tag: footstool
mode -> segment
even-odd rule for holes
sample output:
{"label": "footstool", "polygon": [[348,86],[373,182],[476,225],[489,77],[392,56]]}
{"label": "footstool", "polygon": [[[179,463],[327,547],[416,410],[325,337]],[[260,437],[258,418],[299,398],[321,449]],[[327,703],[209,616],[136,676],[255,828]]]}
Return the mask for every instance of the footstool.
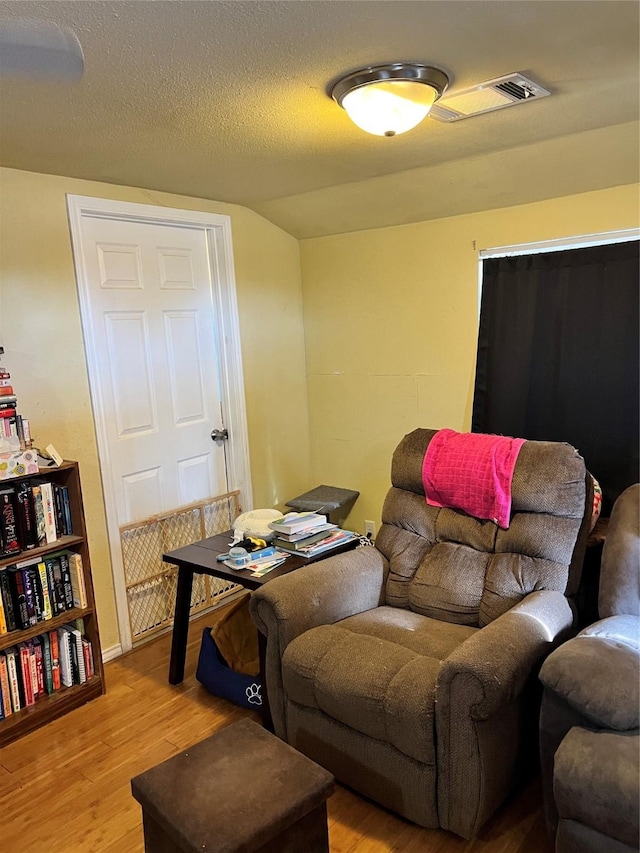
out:
{"label": "footstool", "polygon": [[145,853],[259,853],[329,853],[326,802],[334,788],[334,776],[252,721],[242,720],[226,728],[131,780],[133,797],[142,805]]}

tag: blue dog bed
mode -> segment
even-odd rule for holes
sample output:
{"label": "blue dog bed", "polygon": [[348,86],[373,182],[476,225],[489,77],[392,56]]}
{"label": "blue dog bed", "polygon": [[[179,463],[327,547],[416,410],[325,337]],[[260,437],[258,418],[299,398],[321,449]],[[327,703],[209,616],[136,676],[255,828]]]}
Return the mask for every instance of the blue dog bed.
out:
{"label": "blue dog bed", "polygon": [[246,675],[231,669],[220,652],[211,634],[211,628],[203,628],[202,638],[196,674],[196,679],[213,695],[226,699],[240,706],[250,709],[257,710],[262,706],[261,687],[261,680],[259,675],[255,676]]}

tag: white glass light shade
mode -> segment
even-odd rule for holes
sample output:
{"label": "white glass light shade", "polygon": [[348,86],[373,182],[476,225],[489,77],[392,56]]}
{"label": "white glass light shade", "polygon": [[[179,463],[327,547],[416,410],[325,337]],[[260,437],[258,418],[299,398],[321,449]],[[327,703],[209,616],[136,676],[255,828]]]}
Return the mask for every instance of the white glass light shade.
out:
{"label": "white glass light shade", "polygon": [[428,114],[438,94],[431,86],[421,82],[394,80],[385,80],[360,87],[346,94],[342,100],[342,106],[355,124],[365,131],[378,136],[392,136],[406,132],[420,123]]}

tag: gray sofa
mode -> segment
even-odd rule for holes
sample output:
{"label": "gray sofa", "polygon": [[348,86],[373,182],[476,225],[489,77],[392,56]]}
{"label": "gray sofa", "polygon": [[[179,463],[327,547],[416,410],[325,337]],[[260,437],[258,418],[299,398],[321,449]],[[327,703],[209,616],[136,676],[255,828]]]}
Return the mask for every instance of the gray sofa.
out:
{"label": "gray sofa", "polygon": [[639,849],[640,751],[639,722],[640,698],[640,485],[636,484],[623,492],[614,504],[603,551],[598,606],[601,619],[556,650],[546,661],[540,673],[544,691],[540,722],[540,743],[546,818],[549,830],[555,840],[557,853],[630,853]]}
{"label": "gray sofa", "polygon": [[512,520],[507,530],[454,509],[427,506],[422,483],[422,461],[435,430],[417,429],[404,438],[394,453],[391,472],[392,486],[386,498],[376,544],[333,557],[269,582],[251,595],[250,614],[266,639],[266,679],[275,730],[280,737],[331,771],[342,782],[422,826],[446,828],[466,838],[473,836],[516,784],[530,759],[537,759],[538,669],[543,659],[572,629],[574,615],[564,592],[577,587],[589,520],[585,511],[591,500],[583,458],[568,444],[528,441],[521,449],[512,480]]}

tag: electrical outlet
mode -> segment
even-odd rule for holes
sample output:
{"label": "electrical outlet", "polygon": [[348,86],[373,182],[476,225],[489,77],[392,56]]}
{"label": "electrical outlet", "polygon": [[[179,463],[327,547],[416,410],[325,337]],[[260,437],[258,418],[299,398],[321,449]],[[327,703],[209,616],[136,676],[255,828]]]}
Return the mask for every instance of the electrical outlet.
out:
{"label": "electrical outlet", "polygon": [[364,523],[365,534],[370,540],[374,540],[375,536],[375,522],[370,520],[365,520]]}

